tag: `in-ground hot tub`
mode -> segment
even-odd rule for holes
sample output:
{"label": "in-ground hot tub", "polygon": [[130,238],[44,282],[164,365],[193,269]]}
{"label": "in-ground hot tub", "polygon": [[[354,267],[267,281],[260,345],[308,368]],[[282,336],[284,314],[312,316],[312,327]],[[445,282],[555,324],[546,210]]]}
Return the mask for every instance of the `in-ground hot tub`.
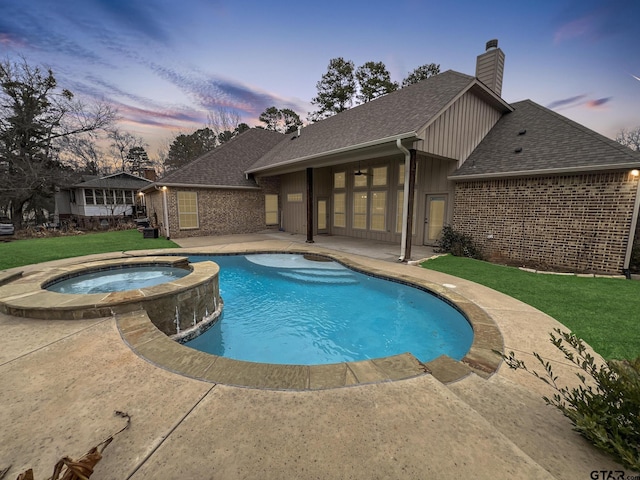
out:
{"label": "in-ground hot tub", "polygon": [[[164,333],[178,340],[187,340],[212,325],[221,313],[222,303],[219,294],[219,268],[213,261],[190,264],[187,257],[171,256],[152,256],[148,257],[127,257],[89,262],[68,266],[48,269],[39,275],[23,278],[2,287],[3,293],[0,311],[9,315],[45,319],[76,319],[97,318],[141,310],[145,310],[153,323]],[[160,284],[148,285],[150,272],[166,272]],[[66,285],[84,283],[87,288],[70,294]],[[135,272],[142,272],[140,287],[136,287]],[[127,284],[122,291],[122,283],[126,278]]]}

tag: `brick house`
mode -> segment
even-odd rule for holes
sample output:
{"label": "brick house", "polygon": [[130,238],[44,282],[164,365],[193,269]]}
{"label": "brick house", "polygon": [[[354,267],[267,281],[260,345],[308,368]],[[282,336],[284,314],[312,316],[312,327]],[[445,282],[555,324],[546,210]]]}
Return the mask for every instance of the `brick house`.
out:
{"label": "brick house", "polygon": [[640,154],[528,100],[508,105],[500,96],[505,55],[495,41],[489,41],[486,52],[477,57],[476,77],[450,70],[285,135],[254,128],[143,190],[165,235],[175,237],[254,232],[270,228],[307,235],[308,242],[316,235],[341,235],[397,243],[400,261],[410,259],[412,244],[434,245],[446,223],[473,237],[490,257],[574,271],[618,273],[628,268],[638,215]]}

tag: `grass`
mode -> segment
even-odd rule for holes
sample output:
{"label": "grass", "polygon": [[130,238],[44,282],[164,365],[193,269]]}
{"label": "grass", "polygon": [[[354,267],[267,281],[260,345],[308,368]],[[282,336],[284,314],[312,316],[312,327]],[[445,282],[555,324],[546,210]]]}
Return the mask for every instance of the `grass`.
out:
{"label": "grass", "polygon": [[173,242],[164,238],[150,239],[144,239],[141,232],[135,230],[129,230],[82,234],[84,235],[52,237],[17,240],[0,244],[0,270],[49,261],[91,254],[134,250],[168,248],[174,248],[178,246]]}
{"label": "grass", "polygon": [[472,259],[448,255],[424,262],[423,267],[473,281],[518,299],[546,313],[567,327],[577,336],[585,341],[606,359],[633,359],[640,356],[640,281],[606,278],[592,278],[539,274],[522,271],[516,268],[498,265]]}

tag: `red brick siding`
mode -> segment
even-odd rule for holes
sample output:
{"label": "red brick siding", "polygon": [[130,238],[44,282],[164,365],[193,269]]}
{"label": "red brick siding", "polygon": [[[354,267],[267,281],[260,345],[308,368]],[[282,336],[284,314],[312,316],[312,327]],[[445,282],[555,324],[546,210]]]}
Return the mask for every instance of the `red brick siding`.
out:
{"label": "red brick siding", "polygon": [[637,185],[637,181],[627,171],[520,179],[509,179],[461,182],[456,184],[453,223],[453,228],[470,235],[481,245],[488,256],[535,266],[546,267],[578,272],[620,273],[623,267]]}

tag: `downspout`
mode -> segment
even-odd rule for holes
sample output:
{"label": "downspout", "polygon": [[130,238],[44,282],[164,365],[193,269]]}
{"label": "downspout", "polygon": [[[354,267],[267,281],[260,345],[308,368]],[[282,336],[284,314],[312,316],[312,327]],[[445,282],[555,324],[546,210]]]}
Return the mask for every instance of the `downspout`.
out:
{"label": "downspout", "polygon": [[167,186],[160,187],[155,186],[156,190],[161,190],[163,197],[163,218],[165,226],[165,236],[168,241],[170,238],[169,222],[168,215],[167,191]]}
{"label": "downspout", "polygon": [[635,201],[633,210],[630,230],[629,235],[629,239],[626,252],[625,257],[623,268],[623,272],[628,280],[631,278],[629,269],[631,257],[637,224],[638,217],[640,210],[640,178],[638,175],[634,175],[637,180],[637,185]]}
{"label": "downspout", "polygon": [[410,168],[410,162],[411,156],[410,151],[403,146],[399,137],[396,141],[396,146],[405,156],[404,182],[403,201],[403,211],[400,256],[398,260],[400,262],[404,262],[406,254],[406,244],[408,232],[407,223],[408,218],[409,196]]}

